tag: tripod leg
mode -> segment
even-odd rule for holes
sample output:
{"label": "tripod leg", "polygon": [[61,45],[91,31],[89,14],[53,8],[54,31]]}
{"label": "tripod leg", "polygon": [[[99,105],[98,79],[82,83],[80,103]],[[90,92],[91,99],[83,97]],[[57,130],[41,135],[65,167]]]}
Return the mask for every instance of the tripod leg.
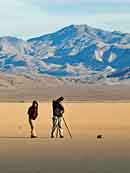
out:
{"label": "tripod leg", "polygon": [[72,138],[71,132],[70,131],[64,118],[63,116],[62,118],[63,120],[67,130],[69,134],[70,138]]}

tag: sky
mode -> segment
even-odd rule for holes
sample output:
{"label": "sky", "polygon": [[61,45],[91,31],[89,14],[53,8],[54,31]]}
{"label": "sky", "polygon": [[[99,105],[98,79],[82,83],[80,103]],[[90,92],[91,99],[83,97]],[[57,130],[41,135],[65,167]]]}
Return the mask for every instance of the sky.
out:
{"label": "sky", "polygon": [[53,32],[66,26],[73,24],[86,24],[94,27],[112,31],[115,30],[123,32],[130,32],[130,0],[4,0],[0,0],[0,37],[8,35],[18,37],[23,39],[27,39],[52,32]]}

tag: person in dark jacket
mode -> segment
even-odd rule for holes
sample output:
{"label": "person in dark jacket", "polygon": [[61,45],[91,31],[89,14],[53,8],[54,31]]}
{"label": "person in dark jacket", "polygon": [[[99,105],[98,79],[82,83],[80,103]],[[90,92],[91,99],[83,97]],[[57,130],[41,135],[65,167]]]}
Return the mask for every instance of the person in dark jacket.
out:
{"label": "person in dark jacket", "polygon": [[62,104],[61,103],[64,99],[64,97],[61,97],[56,100],[53,100],[52,104],[53,112],[53,116],[52,121],[53,119],[53,125],[51,134],[51,138],[54,138],[54,133],[57,127],[60,137],[61,138],[65,137],[63,135],[63,130],[61,126],[62,118],[64,112],[64,108]]}
{"label": "person in dark jacket", "polygon": [[35,121],[38,115],[38,102],[37,101],[33,101],[32,106],[29,107],[28,112],[28,117],[29,115],[28,119],[29,117],[29,122],[31,129],[31,138],[36,138],[37,137],[36,132],[34,126],[34,119]]}

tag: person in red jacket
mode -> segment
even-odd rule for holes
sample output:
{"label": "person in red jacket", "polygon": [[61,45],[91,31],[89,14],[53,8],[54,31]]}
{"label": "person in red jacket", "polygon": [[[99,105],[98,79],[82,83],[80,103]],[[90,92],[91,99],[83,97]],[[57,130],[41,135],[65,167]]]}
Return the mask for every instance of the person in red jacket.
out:
{"label": "person in red jacket", "polygon": [[36,138],[37,137],[36,132],[34,126],[34,119],[35,121],[38,115],[38,102],[37,101],[33,101],[32,106],[29,107],[28,112],[29,117],[27,118],[29,118],[29,122],[31,129],[31,138]]}

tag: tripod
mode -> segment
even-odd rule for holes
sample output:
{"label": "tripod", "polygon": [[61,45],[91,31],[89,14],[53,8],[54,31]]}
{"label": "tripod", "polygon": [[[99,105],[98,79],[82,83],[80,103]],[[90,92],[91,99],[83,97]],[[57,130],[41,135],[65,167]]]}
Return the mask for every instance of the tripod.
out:
{"label": "tripod", "polygon": [[[63,120],[66,128],[71,139],[72,139],[72,136],[67,124],[63,116],[62,118]],[[58,138],[58,136],[60,133],[59,124],[57,122],[56,133],[56,138]]]}
{"label": "tripod", "polygon": [[63,120],[67,130],[71,139],[72,139],[72,136],[70,131],[64,118],[63,116],[62,118]]}

